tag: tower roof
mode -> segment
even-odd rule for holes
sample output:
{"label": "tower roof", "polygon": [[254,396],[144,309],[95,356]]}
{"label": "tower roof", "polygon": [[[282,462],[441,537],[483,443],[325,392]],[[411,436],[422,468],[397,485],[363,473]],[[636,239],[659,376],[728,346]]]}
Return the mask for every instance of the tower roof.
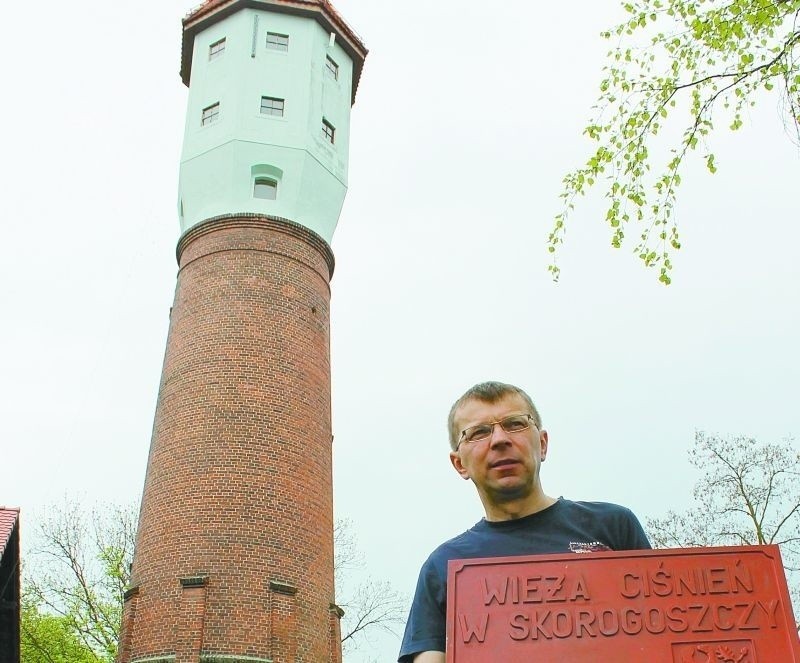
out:
{"label": "tower roof", "polygon": [[353,61],[352,101],[354,104],[355,96],[364,62],[368,51],[360,38],[336,10],[329,0],[206,0],[183,17],[183,37],[180,75],[185,85],[189,86],[191,75],[193,45],[196,34],[213,24],[242,9],[249,8],[259,9],[314,18],[326,31],[335,33],[340,45]]}
{"label": "tower roof", "polygon": [[17,508],[0,507],[0,557],[2,557],[5,551],[6,546],[14,530],[19,514],[19,509]]}

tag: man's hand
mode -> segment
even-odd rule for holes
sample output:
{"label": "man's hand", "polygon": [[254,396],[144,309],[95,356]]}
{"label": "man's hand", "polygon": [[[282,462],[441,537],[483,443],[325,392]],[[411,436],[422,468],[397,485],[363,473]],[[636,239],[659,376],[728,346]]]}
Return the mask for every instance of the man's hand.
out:
{"label": "man's hand", "polygon": [[422,652],[414,657],[413,663],[445,663],[445,653],[436,651],[425,651],[427,652]]}

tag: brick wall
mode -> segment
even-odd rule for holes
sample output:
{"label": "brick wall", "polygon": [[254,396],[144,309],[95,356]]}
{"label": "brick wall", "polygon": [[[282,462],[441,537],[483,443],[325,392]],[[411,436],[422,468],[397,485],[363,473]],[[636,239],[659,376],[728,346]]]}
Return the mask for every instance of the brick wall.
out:
{"label": "brick wall", "polygon": [[331,647],[331,604],[334,600],[329,339],[329,281],[334,262],[327,244],[312,232],[285,220],[249,215],[213,218],[188,231],[178,245],[179,272],[148,463],[132,577],[133,592],[126,604],[119,662],[175,654],[181,663],[197,663],[203,655],[247,656],[282,663],[323,663],[336,658],[338,646]]}

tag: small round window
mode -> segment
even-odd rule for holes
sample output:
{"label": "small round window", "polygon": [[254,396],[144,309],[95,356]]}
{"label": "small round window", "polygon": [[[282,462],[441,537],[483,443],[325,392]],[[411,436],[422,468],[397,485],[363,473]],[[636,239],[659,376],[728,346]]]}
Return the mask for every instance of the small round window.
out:
{"label": "small round window", "polygon": [[256,178],[254,185],[254,190],[253,194],[255,198],[270,200],[275,200],[277,196],[277,183],[275,180],[264,178]]}

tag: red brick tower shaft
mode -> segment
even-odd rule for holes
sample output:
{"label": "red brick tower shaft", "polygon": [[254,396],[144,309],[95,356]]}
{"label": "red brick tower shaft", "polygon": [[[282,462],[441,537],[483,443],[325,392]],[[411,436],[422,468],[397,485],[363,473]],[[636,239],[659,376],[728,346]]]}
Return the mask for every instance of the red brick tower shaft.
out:
{"label": "red brick tower shaft", "polygon": [[204,661],[298,663],[337,663],[340,659],[338,611],[334,603],[329,340],[329,283],[334,261],[327,243],[307,228],[282,219],[242,214],[211,219],[188,230],[178,245],[179,272],[145,482],[131,588],[126,597],[119,662],[132,663],[145,659],[157,663],[200,663]]}

